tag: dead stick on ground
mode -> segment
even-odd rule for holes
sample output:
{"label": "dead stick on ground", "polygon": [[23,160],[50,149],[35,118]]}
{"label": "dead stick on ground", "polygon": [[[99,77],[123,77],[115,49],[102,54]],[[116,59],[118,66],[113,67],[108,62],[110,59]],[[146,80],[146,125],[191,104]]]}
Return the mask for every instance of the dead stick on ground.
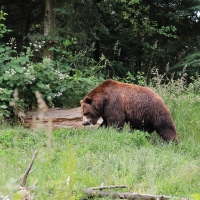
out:
{"label": "dead stick on ground", "polygon": [[32,159],[28,167],[25,172],[25,173],[22,178],[20,184],[21,187],[24,187],[29,173],[31,169],[35,159],[37,155],[37,150],[36,150],[33,155]]}
{"label": "dead stick on ground", "polygon": [[87,189],[90,190],[99,190],[108,189],[121,188],[129,188],[129,186],[123,185],[114,185],[112,186],[106,186],[92,187]]}

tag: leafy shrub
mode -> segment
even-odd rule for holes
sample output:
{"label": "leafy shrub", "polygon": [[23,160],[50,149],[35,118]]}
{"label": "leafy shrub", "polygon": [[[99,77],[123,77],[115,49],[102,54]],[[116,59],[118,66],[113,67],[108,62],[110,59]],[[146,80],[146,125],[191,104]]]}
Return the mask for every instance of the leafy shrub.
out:
{"label": "leafy shrub", "polygon": [[143,72],[138,71],[136,75],[134,75],[129,72],[127,72],[125,77],[123,78],[117,78],[117,80],[128,83],[132,83],[140,85],[145,85],[146,83],[146,78]]}
{"label": "leafy shrub", "polygon": [[5,20],[5,16],[8,14],[6,13],[1,10],[0,11],[0,38],[2,38],[5,33],[10,32],[10,30],[8,30],[4,24],[4,23],[1,22],[4,20]]}
{"label": "leafy shrub", "polygon": [[[12,99],[12,94],[15,88],[18,88],[19,97],[20,101],[17,102],[21,110],[25,110],[29,107],[31,109],[35,108],[36,104],[35,91],[40,91],[48,105],[51,107],[55,106],[64,107],[73,107],[79,105],[79,100],[83,98],[87,92],[101,81],[103,80],[103,76],[100,72],[104,65],[101,65],[104,58],[101,59],[99,63],[91,62],[90,70],[81,70],[72,68],[73,63],[69,61],[68,57],[69,51],[60,51],[56,52],[63,55],[56,58],[59,58],[55,61],[45,58],[40,62],[35,63],[32,58],[35,50],[38,50],[38,46],[31,45],[30,47],[24,47],[24,52],[17,53],[13,45],[9,46],[5,44],[0,44],[0,65],[4,67],[0,67],[0,122],[6,117],[9,117],[13,109],[9,104]],[[2,35],[5,32],[1,32]]]}
{"label": "leafy shrub", "polygon": [[200,59],[199,51],[195,51],[193,52],[189,52],[191,53],[186,52],[184,56],[183,54],[182,57],[178,63],[176,63],[176,65],[171,68],[176,71],[181,71],[181,69],[185,66],[187,66],[187,72],[190,76],[195,74],[195,73],[200,71],[199,65]]}
{"label": "leafy shrub", "polygon": [[[85,94],[88,90],[88,85],[93,86],[98,82],[98,78],[95,78],[94,74],[91,76],[86,76],[89,72],[82,72],[78,70],[74,70],[68,65],[63,65],[59,62],[59,68],[57,65],[59,61],[55,62],[45,57],[42,62],[36,63],[31,61],[32,52],[30,48],[26,48],[26,54],[22,53],[18,56],[12,56],[13,53],[17,55],[16,51],[9,47],[5,46],[1,46],[0,51],[1,51],[0,62],[4,67],[0,70],[1,79],[0,80],[0,85],[6,85],[6,87],[9,91],[14,89],[16,87],[18,88],[20,96],[26,104],[30,105],[34,103],[33,99],[33,95],[35,91],[39,91],[43,94],[45,99],[50,106],[61,100],[60,105],[65,104],[64,99],[69,102],[70,99],[73,99],[73,104],[75,104],[74,97],[78,95],[79,98]],[[60,98],[61,95],[64,98]]]}
{"label": "leafy shrub", "polygon": [[7,88],[1,88],[0,86],[0,122],[2,122],[5,118],[9,117],[10,113],[8,109],[8,101],[11,100],[11,95],[13,91],[11,90],[5,89]]}

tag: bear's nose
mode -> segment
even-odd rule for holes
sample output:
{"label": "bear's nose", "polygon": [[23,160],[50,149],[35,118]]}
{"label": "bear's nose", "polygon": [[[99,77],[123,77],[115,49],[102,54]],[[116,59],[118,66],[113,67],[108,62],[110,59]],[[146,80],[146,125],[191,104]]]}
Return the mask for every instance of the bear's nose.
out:
{"label": "bear's nose", "polygon": [[83,120],[82,125],[87,126],[85,125],[90,125],[90,122],[88,121],[84,121]]}

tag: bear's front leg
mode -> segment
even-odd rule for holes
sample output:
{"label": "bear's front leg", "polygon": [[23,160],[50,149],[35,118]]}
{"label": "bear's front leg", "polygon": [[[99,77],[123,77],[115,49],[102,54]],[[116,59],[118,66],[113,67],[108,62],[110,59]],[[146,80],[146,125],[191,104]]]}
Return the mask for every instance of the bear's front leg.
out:
{"label": "bear's front leg", "polygon": [[107,124],[107,128],[108,127],[112,126],[117,127],[118,130],[122,130],[124,126],[125,122],[125,120],[123,119],[118,119],[115,117],[110,117],[106,119],[105,122]]}
{"label": "bear's front leg", "polygon": [[98,126],[101,127],[107,127],[107,124],[105,120],[103,120],[103,122]]}

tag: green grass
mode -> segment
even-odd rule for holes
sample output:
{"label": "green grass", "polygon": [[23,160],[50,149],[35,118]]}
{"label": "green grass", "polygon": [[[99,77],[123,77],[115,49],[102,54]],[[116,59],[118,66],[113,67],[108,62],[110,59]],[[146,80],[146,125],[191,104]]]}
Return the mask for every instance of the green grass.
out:
{"label": "green grass", "polygon": [[19,179],[25,171],[32,157],[34,150],[38,150],[38,155],[33,166],[34,170],[28,175],[27,187],[37,181],[37,188],[31,192],[35,197],[35,199],[81,199],[83,196],[82,189],[90,187],[99,186],[103,183],[105,185],[127,185],[131,188],[122,191],[141,193],[159,194],[190,198],[191,195],[200,193],[200,105],[199,97],[191,94],[180,95],[176,97],[161,91],[160,94],[165,101],[171,112],[175,122],[180,140],[178,145],[171,143],[167,144],[162,141],[156,133],[150,135],[137,131],[131,133],[127,125],[121,133],[112,128],[108,129],[85,128],[83,129],[58,129],[49,135],[43,130],[33,131],[19,127],[13,127],[6,125],[0,125],[0,195],[10,195],[11,199],[15,199],[16,191],[16,186],[20,183]]}
{"label": "green grass", "polygon": [[[139,131],[132,135],[127,129],[122,132],[117,132],[113,129],[108,130],[102,129],[85,129],[81,130],[65,129],[57,129],[53,134],[51,146],[46,145],[44,138],[38,139],[35,133],[18,128],[12,129],[1,131],[1,146],[0,155],[1,159],[0,170],[0,188],[4,195],[8,192],[11,195],[16,193],[13,186],[20,182],[15,182],[25,171],[35,149],[37,149],[39,153],[34,165],[35,169],[29,176],[27,185],[31,185],[38,179],[38,186],[34,192],[36,199],[78,199],[82,195],[81,190],[88,187],[98,186],[102,184],[107,185],[124,184],[130,186],[130,191],[142,193],[161,194],[185,197],[190,197],[191,194],[199,192],[199,181],[200,169],[199,150],[200,152],[199,142],[192,139],[192,135],[182,140],[179,145],[171,144],[164,144],[156,134],[149,138],[144,137]],[[11,145],[7,144],[8,142],[7,137],[10,133],[13,137],[10,141]],[[5,137],[2,136],[6,133]]]}

